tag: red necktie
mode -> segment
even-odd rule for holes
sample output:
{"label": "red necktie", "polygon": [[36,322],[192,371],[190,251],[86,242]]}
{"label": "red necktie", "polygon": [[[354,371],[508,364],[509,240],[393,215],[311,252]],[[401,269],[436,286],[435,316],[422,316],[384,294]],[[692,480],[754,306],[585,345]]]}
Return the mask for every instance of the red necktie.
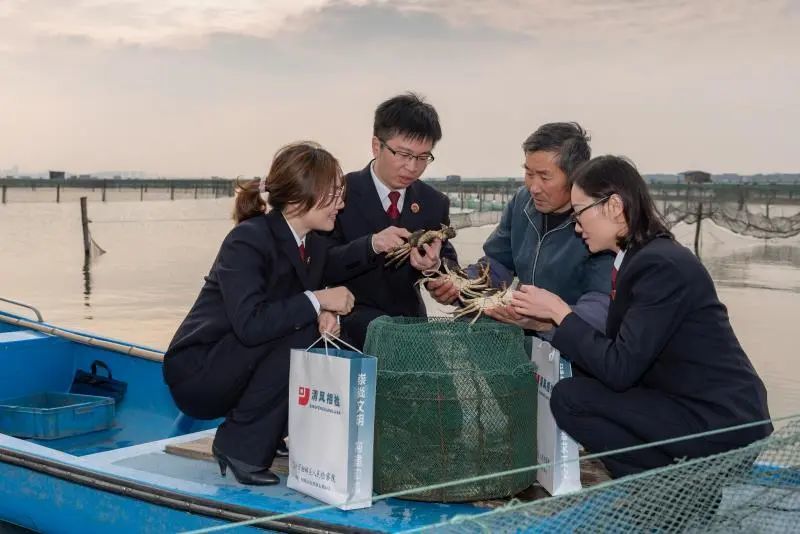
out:
{"label": "red necktie", "polygon": [[301,261],[305,263],[306,259],[306,253],[304,244],[301,242],[298,247],[301,260]]}
{"label": "red necktie", "polygon": [[616,266],[613,266],[611,274],[611,293],[610,295],[612,300],[614,300],[616,295],[616,282],[618,270]]}
{"label": "red necktie", "polygon": [[391,220],[397,220],[400,216],[400,212],[398,208],[398,201],[400,197],[400,193],[396,191],[391,191],[388,195],[391,203],[386,212]]}

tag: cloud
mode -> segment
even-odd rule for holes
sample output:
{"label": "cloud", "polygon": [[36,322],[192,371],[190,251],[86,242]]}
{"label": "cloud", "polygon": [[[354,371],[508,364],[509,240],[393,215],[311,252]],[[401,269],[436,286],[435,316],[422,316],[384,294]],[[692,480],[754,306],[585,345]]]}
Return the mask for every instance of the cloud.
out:
{"label": "cloud", "polygon": [[[202,44],[207,36],[219,33],[231,33],[246,36],[267,37],[280,30],[289,17],[324,7],[331,0],[229,0],[167,0],[146,2],[130,0],[6,0],[0,11],[0,28],[13,30],[13,38],[28,42],[62,36],[78,36],[103,45],[136,44],[185,48]],[[9,49],[9,36],[0,38]]]}
{"label": "cloud", "polygon": [[143,46],[163,49],[203,49],[220,36],[269,40],[286,39],[318,44],[330,37],[341,43],[387,38],[400,34],[406,42],[422,39],[493,40],[513,37],[516,31],[507,31],[499,25],[487,25],[475,17],[466,24],[461,19],[449,17],[450,12],[435,5],[395,4],[380,0],[206,0],[163,0],[159,2],[141,2],[121,0],[6,0],[0,7],[0,48],[8,51],[29,49],[48,42],[84,42],[106,47]]}
{"label": "cloud", "polygon": [[[166,0],[145,2],[132,0],[3,0],[0,9],[0,49],[13,50],[43,40],[66,36],[77,37],[105,46],[136,45],[179,48],[204,47],[213,35],[223,34],[262,39],[320,31],[329,33],[334,29],[344,30],[353,19],[348,15],[357,12],[374,25],[353,23],[352,36],[396,35],[401,25],[404,39],[431,38],[431,30],[443,22],[450,37],[469,34],[473,38],[517,35],[562,44],[596,42],[607,44],[646,40],[753,35],[795,29],[800,13],[793,0],[773,0],[762,2],[747,0],[608,0],[577,0],[555,3],[550,0],[265,0]],[[338,36],[347,37],[347,32],[340,31]]]}
{"label": "cloud", "polygon": [[741,28],[744,23],[754,31],[759,31],[765,23],[772,26],[777,23],[787,28],[792,26],[791,21],[782,20],[782,16],[791,10],[791,0],[775,0],[757,3],[746,0],[655,0],[576,0],[556,3],[546,0],[511,1],[505,0],[394,0],[391,5],[401,11],[417,11],[437,14],[454,23],[468,25],[480,20],[481,24],[535,36],[545,35],[554,37],[566,35],[571,39],[582,36],[605,34],[606,39],[613,40],[615,35],[609,31],[623,32],[632,35],[656,37],[663,35],[698,32],[711,33],[721,29]]}
{"label": "cloud", "polygon": [[4,152],[0,167],[18,164],[32,170],[50,165],[75,171],[108,168],[141,169],[175,175],[247,175],[262,172],[275,148],[293,139],[314,138],[332,149],[347,169],[359,168],[369,156],[372,111],[382,99],[408,89],[422,92],[439,109],[445,137],[438,147],[433,174],[516,175],[519,169],[519,144],[537,125],[550,120],[578,120],[594,133],[594,150],[627,153],[646,171],[672,171],[691,167],[739,171],[796,170],[793,125],[800,120],[795,94],[800,86],[800,35],[795,31],[800,13],[790,2],[696,1],[576,0],[569,2],[474,0],[283,0],[167,0],[155,1],[0,0],[0,71],[9,74],[0,85],[0,101],[15,102],[0,117],[0,144]]}

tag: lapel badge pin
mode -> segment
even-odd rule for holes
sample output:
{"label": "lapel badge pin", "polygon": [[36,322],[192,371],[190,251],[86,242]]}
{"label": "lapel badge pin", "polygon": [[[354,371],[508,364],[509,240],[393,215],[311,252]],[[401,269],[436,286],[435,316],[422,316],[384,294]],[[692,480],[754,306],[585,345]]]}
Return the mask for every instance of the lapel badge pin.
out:
{"label": "lapel badge pin", "polygon": [[417,203],[415,202],[411,204],[410,208],[412,213],[416,214],[417,213],[420,211],[420,205]]}

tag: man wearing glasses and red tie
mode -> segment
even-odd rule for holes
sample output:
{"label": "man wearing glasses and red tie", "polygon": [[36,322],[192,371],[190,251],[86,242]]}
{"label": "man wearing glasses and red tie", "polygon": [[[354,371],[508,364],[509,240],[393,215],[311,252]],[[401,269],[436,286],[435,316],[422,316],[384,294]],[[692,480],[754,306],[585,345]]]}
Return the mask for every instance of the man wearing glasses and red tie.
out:
{"label": "man wearing glasses and red tie", "polygon": [[442,257],[457,262],[456,253],[451,244],[438,241],[423,245],[424,254],[413,248],[407,261],[398,266],[385,266],[383,253],[403,244],[410,233],[419,230],[439,230],[442,224],[449,226],[449,201],[445,195],[419,180],[429,164],[434,161],[433,148],[443,135],[435,108],[414,93],[394,96],[376,108],[371,146],[374,159],[363,169],[346,175],[347,201],[345,208],[339,212],[331,238],[340,245],[346,245],[368,234],[372,235],[369,254],[376,267],[353,278],[345,284],[354,295],[356,304],[351,313],[342,317],[342,332],[354,346],[362,349],[369,323],[378,316],[426,316],[426,310],[416,283],[423,271],[440,269]]}

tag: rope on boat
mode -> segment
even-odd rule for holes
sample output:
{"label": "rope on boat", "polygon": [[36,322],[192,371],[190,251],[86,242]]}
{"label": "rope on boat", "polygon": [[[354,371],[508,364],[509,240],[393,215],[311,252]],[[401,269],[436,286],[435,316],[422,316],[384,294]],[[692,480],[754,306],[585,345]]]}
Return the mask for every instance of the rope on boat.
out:
{"label": "rope on boat", "polygon": [[54,327],[43,323],[39,323],[16,317],[7,316],[0,314],[0,321],[55,336],[60,337],[79,343],[149,360],[160,362],[163,360],[163,353],[156,351],[98,338]]}
{"label": "rope on boat", "polygon": [[[528,520],[532,523],[561,511],[559,503],[579,504],[585,498],[603,491],[614,491],[617,487],[629,491],[632,484],[640,499],[646,503],[652,501],[660,483],[661,497],[668,503],[675,501],[675,495],[663,488],[672,490],[700,480],[701,486],[709,486],[709,491],[718,489],[719,485],[710,484],[710,478],[717,482],[744,483],[748,480],[737,478],[732,465],[746,465],[748,471],[756,456],[761,456],[767,467],[764,476],[773,479],[771,483],[780,485],[784,478],[797,479],[796,466],[800,465],[800,413],[682,436],[583,456],[578,459],[561,460],[439,483],[374,496],[359,503],[377,502],[458,485],[513,475],[518,473],[556,467],[571,462],[601,459],[607,456],[736,431],[769,423],[788,422],[787,426],[767,437],[742,448],[691,460],[681,459],[676,463],[618,479],[606,481],[586,489],[546,499],[521,504],[515,501],[491,511],[466,517],[458,516],[445,519],[439,523],[401,531],[407,533],[441,529],[454,524],[456,532],[464,531],[466,521],[486,520],[497,514],[523,511],[528,507],[542,507],[547,512],[540,517],[529,514]],[[338,505],[323,505],[242,521],[187,531],[186,534],[203,534],[297,517],[337,509]],[[523,525],[518,528],[480,528],[477,532],[511,531],[516,532],[534,530]],[[573,518],[584,522],[584,526],[591,526],[583,513]],[[602,522],[587,531],[605,531]],[[560,530],[573,531],[579,528],[579,524]],[[698,497],[697,491],[688,493],[690,499]],[[655,529],[660,531],[681,532],[685,530]],[[661,479],[672,477],[667,484]],[[670,510],[677,516],[678,510]]]}

